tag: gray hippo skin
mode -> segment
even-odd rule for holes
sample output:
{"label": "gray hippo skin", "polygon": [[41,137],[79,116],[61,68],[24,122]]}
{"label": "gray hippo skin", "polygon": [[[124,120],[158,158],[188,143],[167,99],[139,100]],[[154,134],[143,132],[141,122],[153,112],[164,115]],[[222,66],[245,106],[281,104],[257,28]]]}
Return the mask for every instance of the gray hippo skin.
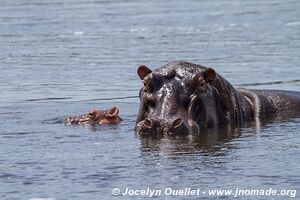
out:
{"label": "gray hippo skin", "polygon": [[140,106],[135,128],[138,133],[165,134],[200,133],[201,129],[224,126],[238,127],[243,125],[246,122],[257,122],[274,118],[300,116],[300,92],[285,91],[279,90],[255,90],[240,88],[236,89],[213,69],[186,62],[172,62],[164,66],[153,71],[143,65],[139,67],[137,72],[144,85],[140,91]]}

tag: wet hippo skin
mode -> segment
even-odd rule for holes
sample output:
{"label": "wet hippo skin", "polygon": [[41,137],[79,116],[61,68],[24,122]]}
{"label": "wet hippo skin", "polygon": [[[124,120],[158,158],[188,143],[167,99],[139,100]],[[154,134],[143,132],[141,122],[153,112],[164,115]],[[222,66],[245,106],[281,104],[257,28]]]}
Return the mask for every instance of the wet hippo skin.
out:
{"label": "wet hippo skin", "polygon": [[118,115],[119,113],[119,109],[116,107],[112,107],[111,109],[104,111],[93,109],[86,114],[74,117],[68,117],[64,119],[64,123],[68,125],[71,124],[87,124],[91,125],[106,124],[117,124],[121,122],[122,120],[120,116]]}
{"label": "wet hippo skin", "polygon": [[170,63],[153,71],[144,65],[138,68],[137,72],[144,85],[141,89],[139,94],[140,100],[140,106],[136,122],[135,130],[139,133],[146,134],[171,134],[198,133],[203,129],[227,125],[234,127],[242,126],[246,122],[256,122],[279,117],[295,117],[300,115],[300,92],[276,90],[254,90],[242,88],[235,89],[229,82],[211,68],[207,68],[196,64],[181,61]]}

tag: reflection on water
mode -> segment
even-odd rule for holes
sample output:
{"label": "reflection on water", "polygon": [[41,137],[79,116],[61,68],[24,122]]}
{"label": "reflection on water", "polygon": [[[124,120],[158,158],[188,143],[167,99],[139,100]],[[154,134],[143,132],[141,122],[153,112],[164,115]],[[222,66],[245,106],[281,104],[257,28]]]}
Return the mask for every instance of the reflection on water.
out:
{"label": "reflection on water", "polygon": [[201,153],[211,153],[215,152],[222,151],[225,145],[227,149],[226,143],[232,139],[240,136],[240,132],[238,128],[234,129],[229,128],[213,129],[206,130],[201,131],[201,134],[193,135],[176,136],[158,135],[138,135],[141,140],[141,151],[160,151],[163,153],[170,153],[170,154],[174,153],[174,155],[179,154],[185,154],[190,153],[194,154]]}
{"label": "reflection on water", "polygon": [[259,120],[247,123],[244,123],[242,127],[233,127],[229,126],[212,128],[203,130],[201,130],[199,134],[168,135],[158,134],[160,135],[146,134],[139,134],[137,133],[141,141],[141,152],[158,151],[162,153],[178,155],[179,154],[204,154],[210,155],[219,152],[217,151],[223,152],[224,149],[231,148],[240,148],[239,146],[235,147],[230,144],[231,140],[239,138],[241,135],[243,130],[247,129],[248,133],[250,133],[255,136],[260,136],[262,129],[267,126],[272,124],[273,125],[293,121],[293,117],[292,119],[291,116],[274,116],[274,118],[266,120]]}

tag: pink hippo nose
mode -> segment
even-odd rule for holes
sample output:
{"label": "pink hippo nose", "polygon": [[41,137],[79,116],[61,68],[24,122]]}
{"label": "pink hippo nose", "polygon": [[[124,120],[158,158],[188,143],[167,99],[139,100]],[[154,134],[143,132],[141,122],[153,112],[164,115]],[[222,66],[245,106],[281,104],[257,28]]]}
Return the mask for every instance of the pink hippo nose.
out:
{"label": "pink hippo nose", "polygon": [[164,134],[169,135],[177,134],[181,134],[188,133],[189,132],[188,128],[184,123],[183,119],[179,117],[176,118],[171,120],[166,124],[164,125],[162,129]]}
{"label": "pink hippo nose", "polygon": [[152,119],[148,118],[145,119],[139,123],[140,124],[136,127],[136,131],[140,133],[141,134],[153,134],[157,133],[158,123],[158,122]]}
{"label": "pink hippo nose", "polygon": [[153,127],[153,123],[151,119],[147,118],[146,118],[143,123],[144,127],[148,129],[151,129]]}
{"label": "pink hippo nose", "polygon": [[181,126],[183,122],[182,118],[178,117],[179,118],[174,119],[172,123],[171,128],[175,128],[175,129]]}

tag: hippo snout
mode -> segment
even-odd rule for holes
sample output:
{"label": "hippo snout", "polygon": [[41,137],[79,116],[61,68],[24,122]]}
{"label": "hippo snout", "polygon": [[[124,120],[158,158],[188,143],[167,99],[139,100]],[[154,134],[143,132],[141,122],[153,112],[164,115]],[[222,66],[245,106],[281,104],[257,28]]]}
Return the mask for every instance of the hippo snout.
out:
{"label": "hippo snout", "polygon": [[155,134],[175,135],[179,135],[193,133],[194,128],[190,127],[189,123],[185,122],[181,117],[176,117],[178,118],[174,118],[163,121],[161,120],[157,120],[149,118],[144,119],[143,121],[139,122],[136,128],[136,132],[143,134],[152,134],[157,133]]}

